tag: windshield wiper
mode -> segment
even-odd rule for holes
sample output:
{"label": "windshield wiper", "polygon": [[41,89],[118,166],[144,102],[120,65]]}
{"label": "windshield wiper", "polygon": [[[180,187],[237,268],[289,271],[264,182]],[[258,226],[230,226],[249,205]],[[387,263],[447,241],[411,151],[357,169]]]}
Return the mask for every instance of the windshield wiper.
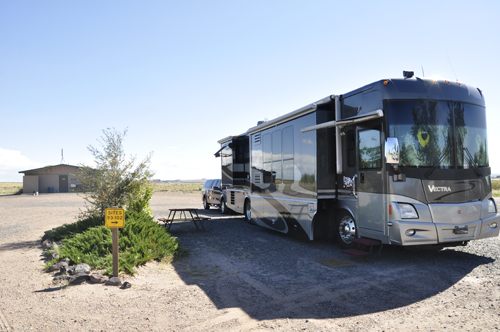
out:
{"label": "windshield wiper", "polygon": [[460,144],[463,153],[464,151],[469,165],[472,164],[473,168],[475,172],[478,177],[482,177],[482,174],[478,166],[469,150],[463,143],[462,137],[460,135],[458,138],[458,143]]}
{"label": "windshield wiper", "polygon": [[475,172],[478,177],[482,177],[482,174],[478,166],[470,152],[468,148],[462,144],[461,140],[460,139],[460,143],[462,147],[462,151],[465,151],[466,155],[468,160],[467,160],[470,165],[471,163]]}
{"label": "windshield wiper", "polygon": [[426,177],[427,178],[429,178],[438,166],[439,166],[446,156],[448,152],[449,152],[454,148],[450,145],[447,146],[447,147],[439,157],[437,161],[433,164],[433,167],[429,173]]}

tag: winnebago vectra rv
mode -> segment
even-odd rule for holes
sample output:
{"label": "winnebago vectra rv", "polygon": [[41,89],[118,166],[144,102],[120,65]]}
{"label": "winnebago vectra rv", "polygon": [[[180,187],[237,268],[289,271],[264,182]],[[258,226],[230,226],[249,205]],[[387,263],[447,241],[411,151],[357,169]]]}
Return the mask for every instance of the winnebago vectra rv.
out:
{"label": "winnebago vectra rv", "polygon": [[486,111],[483,95],[480,89],[456,82],[411,77],[413,72],[404,72],[405,79],[389,79],[378,81],[342,95],[332,95],[275,119],[261,123],[238,136],[230,136],[219,141],[221,148],[216,155],[221,157],[222,175],[222,186],[226,188],[225,200],[220,203],[236,212],[245,214],[246,221],[281,232],[304,237],[311,240],[320,237],[337,238],[342,248],[352,248],[359,239],[372,239],[379,243],[405,246],[434,245],[439,247],[465,245],[471,240],[498,236],[500,218],[492,193],[487,148]]}

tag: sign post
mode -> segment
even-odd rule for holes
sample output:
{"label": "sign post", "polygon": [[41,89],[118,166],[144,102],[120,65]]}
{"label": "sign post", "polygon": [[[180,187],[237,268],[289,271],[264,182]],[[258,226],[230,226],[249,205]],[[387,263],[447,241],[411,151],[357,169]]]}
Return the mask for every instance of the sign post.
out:
{"label": "sign post", "polygon": [[113,261],[113,276],[118,278],[119,268],[118,241],[118,228],[123,228],[125,221],[125,212],[123,208],[119,208],[113,207],[115,208],[109,208],[105,210],[105,226],[108,228],[112,228],[112,239]]}

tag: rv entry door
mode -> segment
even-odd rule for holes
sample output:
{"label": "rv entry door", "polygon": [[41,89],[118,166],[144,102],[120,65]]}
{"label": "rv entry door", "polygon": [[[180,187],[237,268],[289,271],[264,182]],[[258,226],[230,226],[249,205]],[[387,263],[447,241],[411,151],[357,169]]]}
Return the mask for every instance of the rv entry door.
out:
{"label": "rv entry door", "polygon": [[374,122],[370,121],[370,125],[366,123],[356,128],[356,149],[357,173],[355,186],[358,198],[357,203],[358,230],[360,236],[380,235],[384,235],[384,210],[385,202],[383,174],[382,149],[382,143],[383,141],[380,121],[373,121],[376,123],[371,125]]}

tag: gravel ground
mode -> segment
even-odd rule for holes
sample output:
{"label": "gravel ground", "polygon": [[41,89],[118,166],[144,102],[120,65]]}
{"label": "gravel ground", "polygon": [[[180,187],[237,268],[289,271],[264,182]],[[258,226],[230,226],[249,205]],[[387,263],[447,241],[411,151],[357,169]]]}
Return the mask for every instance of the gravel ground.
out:
{"label": "gravel ground", "polygon": [[[48,330],[57,331],[105,331],[112,330],[135,331],[217,331],[226,330],[249,331],[259,330],[280,331],[494,331],[500,329],[500,238],[472,242],[468,246],[442,250],[437,253],[408,251],[402,248],[385,246],[380,255],[374,254],[367,258],[358,259],[343,255],[337,245],[325,241],[309,242],[247,224],[241,216],[220,214],[218,210],[200,210],[201,214],[213,218],[205,223],[206,232],[197,230],[192,222],[178,222],[173,224],[171,232],[191,254],[187,257],[177,260],[171,265],[152,263],[140,268],[135,276],[120,276],[133,284],[128,290],[88,283],[77,286],[61,286],[52,284],[52,275],[42,271],[43,259],[39,241],[45,230],[73,221],[84,201],[76,194],[54,194],[35,196],[0,196],[0,262],[3,267],[0,272],[0,331]],[[183,207],[202,208],[200,195],[160,193],[153,196],[152,209],[156,218],[168,215],[168,208]],[[353,266],[331,269],[315,260],[337,258]]]}

